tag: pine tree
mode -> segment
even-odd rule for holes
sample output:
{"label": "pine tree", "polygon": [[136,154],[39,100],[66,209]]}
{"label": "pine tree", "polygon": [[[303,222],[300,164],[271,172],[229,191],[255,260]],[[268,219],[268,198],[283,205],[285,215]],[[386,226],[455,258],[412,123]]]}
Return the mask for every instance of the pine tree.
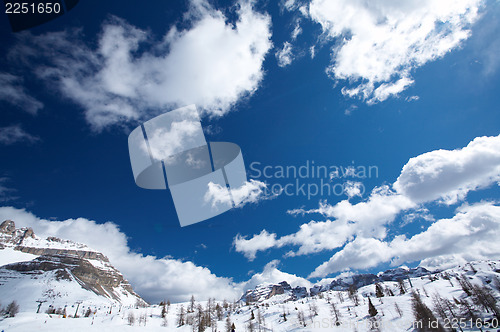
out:
{"label": "pine tree", "polygon": [[376,283],[375,286],[376,297],[379,298],[384,297],[384,294],[383,289],[380,283]]}
{"label": "pine tree", "polygon": [[376,316],[378,313],[377,309],[375,307],[372,303],[370,298],[367,299],[369,299],[368,308],[369,308],[368,311],[369,315],[372,317]]}
{"label": "pine tree", "polygon": [[406,292],[406,290],[403,279],[398,279],[398,282],[400,290],[400,295],[405,294]]}
{"label": "pine tree", "polygon": [[161,316],[163,318],[165,318],[167,313],[166,307],[164,302],[162,305]]}

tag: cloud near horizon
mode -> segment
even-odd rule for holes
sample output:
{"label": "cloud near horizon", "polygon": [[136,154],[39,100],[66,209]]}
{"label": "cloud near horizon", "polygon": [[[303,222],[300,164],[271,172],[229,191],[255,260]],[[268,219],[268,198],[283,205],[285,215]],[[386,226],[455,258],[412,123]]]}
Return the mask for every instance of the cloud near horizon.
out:
{"label": "cloud near horizon", "polygon": [[[324,221],[312,221],[301,225],[297,233],[281,236],[264,230],[250,238],[237,234],[232,242],[236,251],[243,254],[250,260],[255,259],[257,252],[287,246],[298,247],[298,249],[289,251],[285,256],[307,255],[315,252],[338,250],[329,261],[317,267],[310,277],[321,277],[350,268],[360,269],[372,267],[384,262],[399,264],[427,259],[423,262],[429,266],[439,261],[446,263],[444,256],[462,257],[461,260],[480,259],[500,254],[500,247],[490,246],[492,251],[488,253],[480,249],[480,244],[486,244],[477,237],[477,242],[464,240],[476,236],[475,230],[482,229],[478,222],[490,223],[493,232],[490,236],[499,236],[496,223],[499,207],[493,202],[461,207],[453,218],[436,221],[422,205],[431,202],[449,205],[464,201],[469,192],[500,184],[500,136],[492,137],[477,137],[464,148],[453,150],[435,150],[410,159],[394,184],[376,187],[364,201],[354,204],[345,199],[332,206],[325,201],[320,201],[319,208],[309,210],[301,209],[289,210],[291,215],[320,214],[328,219]],[[427,230],[407,240],[399,235],[392,241],[386,242],[388,227],[403,211],[410,216],[402,219],[404,224],[419,218],[432,224]],[[454,246],[427,251],[419,246],[429,238],[437,239],[438,230],[453,235],[460,247]],[[461,233],[448,232],[449,225],[455,224],[463,229]],[[367,251],[374,255],[366,255]],[[448,235],[443,234],[443,240]],[[398,250],[402,253],[396,256]]]}
{"label": "cloud near horizon", "polygon": [[[85,218],[70,219],[59,221],[42,219],[25,210],[3,205],[0,209],[0,222],[9,219],[14,221],[17,227],[32,227],[36,235],[42,237],[53,236],[85,244],[89,247],[102,253],[108,257],[110,261],[129,281],[137,293],[151,303],[157,303],[162,300],[169,299],[173,302],[179,302],[188,301],[193,294],[197,300],[205,300],[209,298],[232,300],[239,299],[247,289],[252,288],[261,283],[276,283],[286,280],[293,286],[310,286],[308,280],[278,270],[278,261],[273,261],[267,264],[261,273],[255,273],[249,280],[237,283],[230,278],[216,276],[208,268],[195,265],[193,262],[166,257],[159,257],[141,254],[130,249],[126,235],[120,230],[118,225],[112,222],[99,223]],[[141,269],[136,268],[141,265]]]}

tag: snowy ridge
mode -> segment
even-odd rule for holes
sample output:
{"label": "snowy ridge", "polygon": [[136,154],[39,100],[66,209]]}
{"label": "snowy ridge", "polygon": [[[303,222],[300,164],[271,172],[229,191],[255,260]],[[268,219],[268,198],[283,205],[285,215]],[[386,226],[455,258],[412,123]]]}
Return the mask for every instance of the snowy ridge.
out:
{"label": "snowy ridge", "polygon": [[240,301],[247,303],[257,302],[261,302],[274,296],[279,296],[286,301],[290,300],[294,300],[308,296],[309,294],[306,288],[297,286],[298,287],[293,288],[285,280],[277,284],[266,283],[258,285],[254,290],[249,290],[241,297]]}
{"label": "snowy ridge", "polygon": [[[108,331],[137,330],[160,331],[227,331],[234,323],[235,331],[412,331],[424,330],[420,322],[435,323],[449,331],[455,318],[462,323],[462,331],[495,331],[499,328],[500,302],[500,261],[475,261],[456,267],[419,276],[403,273],[406,278],[399,281],[381,281],[358,288],[352,287],[348,290],[328,290],[292,300],[286,283],[276,284],[283,288],[283,293],[269,296],[274,284],[261,284],[253,290],[260,296],[257,301],[249,303],[238,301],[233,303],[210,301],[180,303],[164,305],[155,305],[144,307],[125,306],[93,303],[91,316],[78,318],[62,319],[62,315],[35,314],[35,310],[24,310],[16,317],[0,321],[0,327],[8,331],[32,331],[36,329],[47,329],[53,331],[83,330]],[[431,312],[434,318],[429,321],[416,319],[414,307],[416,299]],[[392,275],[391,280],[401,276],[398,269],[385,275]],[[68,306],[68,311],[73,315],[77,307]],[[82,316],[88,306],[79,309],[78,314]],[[490,303],[482,301],[480,297],[494,299]],[[40,281],[39,287],[44,287],[44,281]],[[370,310],[370,302],[375,310]]]}
{"label": "snowy ridge", "polygon": [[34,234],[33,229],[24,227],[25,228],[16,229],[14,221],[6,220],[0,224],[0,249],[3,247],[22,247],[42,249],[71,250],[77,251],[98,252],[90,248],[86,245],[68,240],[60,239],[55,237],[41,238]]}
{"label": "snowy ridge", "polygon": [[[352,284],[358,288],[379,282],[386,281],[392,281],[396,282],[401,279],[415,278],[431,274],[430,271],[422,267],[410,268],[400,267],[398,268],[392,269],[380,272],[376,275],[372,274],[357,274],[341,275],[335,278],[328,284],[320,284],[313,286],[310,291],[313,295],[330,290],[348,290]],[[436,273],[440,271],[435,271],[431,273]]]}

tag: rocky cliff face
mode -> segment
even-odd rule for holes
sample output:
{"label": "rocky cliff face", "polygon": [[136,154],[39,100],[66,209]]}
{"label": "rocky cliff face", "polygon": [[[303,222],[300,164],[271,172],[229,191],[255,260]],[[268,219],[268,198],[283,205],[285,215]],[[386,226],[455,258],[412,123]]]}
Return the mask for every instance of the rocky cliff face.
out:
{"label": "rocky cliff face", "polygon": [[115,302],[131,304],[136,302],[145,303],[140,296],[135,293],[129,283],[117,269],[112,266],[107,257],[101,253],[91,249],[84,245],[53,237],[43,239],[36,236],[31,228],[16,229],[14,221],[6,220],[0,226],[0,256],[4,252],[8,254],[9,249],[32,255],[27,255],[31,260],[11,263],[0,267],[0,287],[7,286],[16,278],[26,280],[26,278],[37,279],[55,279],[61,281],[77,283],[80,287],[86,290]]}
{"label": "rocky cliff face", "polygon": [[285,301],[296,300],[308,296],[308,290],[304,287],[297,287],[293,288],[285,281],[283,281],[278,284],[265,284],[257,286],[254,290],[248,290],[242,297],[240,301],[252,303],[253,302],[260,302],[262,301],[278,295],[283,295],[286,297]]}

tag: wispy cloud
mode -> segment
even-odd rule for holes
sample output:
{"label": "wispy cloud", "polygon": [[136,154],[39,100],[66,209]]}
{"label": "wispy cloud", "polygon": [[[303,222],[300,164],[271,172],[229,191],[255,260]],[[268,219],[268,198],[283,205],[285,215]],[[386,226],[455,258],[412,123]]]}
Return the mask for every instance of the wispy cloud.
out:
{"label": "wispy cloud", "polygon": [[27,112],[34,115],[41,109],[43,108],[43,103],[39,101],[33,97],[29,95],[23,85],[24,81],[22,77],[17,76],[7,73],[0,73],[0,101],[7,103],[19,109]]}
{"label": "wispy cloud", "polygon": [[19,125],[10,125],[12,126],[4,127],[0,128],[0,144],[9,145],[20,143],[34,143],[40,140],[40,138],[36,136],[32,135],[28,133]]}
{"label": "wispy cloud", "polygon": [[[50,33],[37,36],[22,33],[18,46],[11,51],[10,57],[25,61],[25,65],[36,64],[34,71],[39,78],[55,82],[63,95],[80,105],[85,111],[86,119],[95,130],[101,130],[107,126],[142,120],[167,109],[192,104],[196,104],[208,114],[214,116],[223,115],[242,98],[251,94],[257,90],[264,74],[262,66],[265,57],[271,47],[270,16],[254,11],[249,1],[240,1],[236,21],[232,22],[221,12],[211,7],[206,0],[193,1],[185,17],[191,28],[181,30],[173,26],[159,42],[148,32],[131,25],[119,18],[112,17],[103,25],[96,49],[83,41],[79,30]],[[40,57],[50,64],[45,66],[39,64]]]}
{"label": "wispy cloud", "polygon": [[277,60],[280,67],[285,67],[291,64],[294,59],[294,56],[292,52],[292,46],[289,42],[285,42],[282,48],[276,51],[275,55]]}
{"label": "wispy cloud", "polygon": [[0,177],[0,202],[6,202],[11,201],[17,199],[17,197],[13,196],[12,193],[16,191],[16,190],[6,185],[6,183],[8,183],[10,179],[7,177]]}

